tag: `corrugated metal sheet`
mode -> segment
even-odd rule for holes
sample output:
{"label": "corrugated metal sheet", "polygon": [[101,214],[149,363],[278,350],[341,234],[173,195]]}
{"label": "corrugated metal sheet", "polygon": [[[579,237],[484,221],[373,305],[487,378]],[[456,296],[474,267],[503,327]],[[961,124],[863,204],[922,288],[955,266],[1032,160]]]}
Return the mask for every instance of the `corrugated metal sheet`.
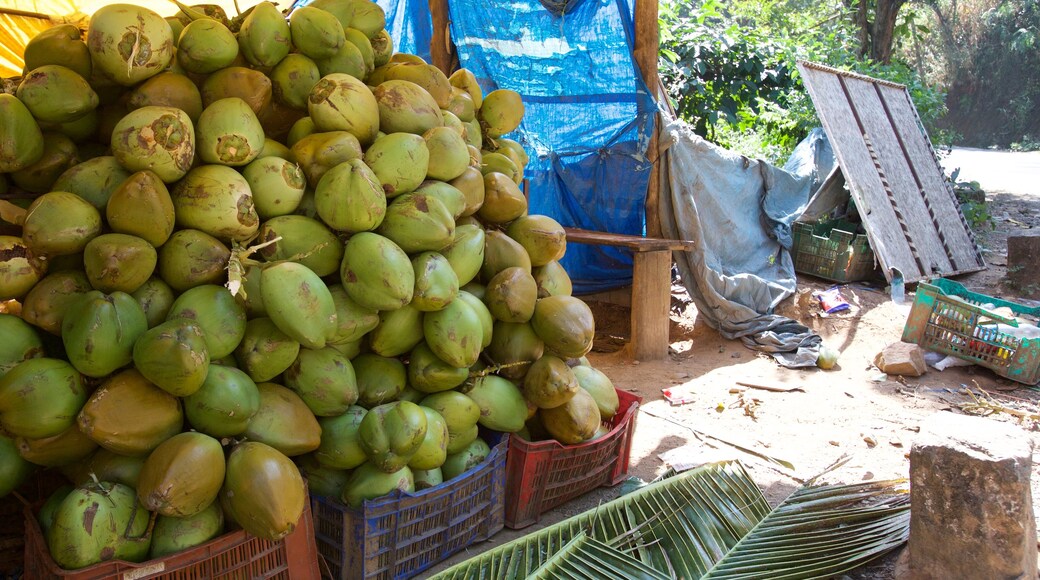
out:
{"label": "corrugated metal sheet", "polygon": [[892,268],[898,269],[907,283],[938,277],[977,271],[986,267],[971,230],[947,181],[905,86],[830,68],[815,63],[801,62],[799,69],[837,158],[875,253],[888,279],[893,278]]}

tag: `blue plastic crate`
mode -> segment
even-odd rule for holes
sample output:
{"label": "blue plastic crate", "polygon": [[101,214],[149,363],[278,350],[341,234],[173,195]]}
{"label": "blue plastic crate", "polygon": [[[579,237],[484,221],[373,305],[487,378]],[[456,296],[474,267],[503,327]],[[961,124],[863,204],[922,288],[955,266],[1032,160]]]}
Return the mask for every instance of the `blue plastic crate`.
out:
{"label": "blue plastic crate", "polygon": [[506,472],[506,458],[509,442],[508,434],[482,432],[482,436],[492,449],[484,462],[452,480],[412,494],[398,491],[378,499],[366,501],[360,510],[351,508],[336,499],[311,495],[317,547],[323,562],[322,575],[336,579],[400,579],[409,578],[431,567],[470,545],[489,538],[504,527]]}

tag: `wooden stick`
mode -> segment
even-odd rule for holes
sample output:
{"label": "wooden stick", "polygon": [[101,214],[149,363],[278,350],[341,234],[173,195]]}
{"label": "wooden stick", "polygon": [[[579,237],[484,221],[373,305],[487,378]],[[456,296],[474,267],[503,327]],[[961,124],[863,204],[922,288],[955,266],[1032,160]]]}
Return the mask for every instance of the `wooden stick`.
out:
{"label": "wooden stick", "polygon": [[773,385],[749,382],[745,381],[735,381],[737,385],[746,387],[774,392],[786,392],[799,391],[804,392],[804,389],[798,386]]}

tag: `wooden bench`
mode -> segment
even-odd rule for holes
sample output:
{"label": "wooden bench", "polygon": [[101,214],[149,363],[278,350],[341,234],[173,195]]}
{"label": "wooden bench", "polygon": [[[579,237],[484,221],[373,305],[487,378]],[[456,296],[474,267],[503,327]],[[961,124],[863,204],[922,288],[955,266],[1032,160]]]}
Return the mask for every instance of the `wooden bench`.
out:
{"label": "wooden bench", "polygon": [[691,241],[651,238],[594,231],[573,228],[565,228],[568,243],[612,246],[625,248],[633,251],[634,263],[631,296],[631,340],[625,348],[625,355],[636,360],[659,360],[667,357],[669,344],[672,251],[691,250],[695,244]]}

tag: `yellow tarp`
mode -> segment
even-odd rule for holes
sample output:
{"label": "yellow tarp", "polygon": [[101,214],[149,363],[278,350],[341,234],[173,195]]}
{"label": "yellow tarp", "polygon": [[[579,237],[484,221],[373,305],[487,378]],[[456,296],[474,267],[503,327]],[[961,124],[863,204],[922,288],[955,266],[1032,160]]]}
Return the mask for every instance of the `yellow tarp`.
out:
{"label": "yellow tarp", "polygon": [[[24,62],[22,58],[24,47],[31,38],[41,31],[57,24],[68,22],[76,24],[85,30],[88,16],[103,6],[114,3],[98,0],[0,0],[0,79],[21,75]],[[162,0],[124,0],[118,3],[133,4],[147,7],[165,17],[174,15],[179,9],[173,2]],[[223,7],[228,16],[232,17],[238,14],[234,0],[206,0],[205,4],[217,4]],[[259,3],[259,0],[239,0],[238,7],[242,10]],[[285,2],[274,2],[279,5]]]}

